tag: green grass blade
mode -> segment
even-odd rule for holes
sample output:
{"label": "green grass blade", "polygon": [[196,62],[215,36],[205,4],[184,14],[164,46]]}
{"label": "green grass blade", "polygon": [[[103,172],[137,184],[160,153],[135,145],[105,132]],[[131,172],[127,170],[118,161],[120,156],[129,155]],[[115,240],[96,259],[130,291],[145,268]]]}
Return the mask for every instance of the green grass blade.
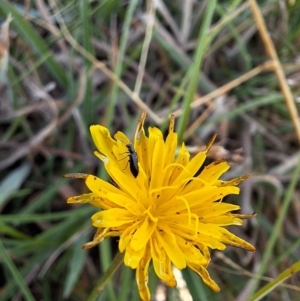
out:
{"label": "green grass blade", "polygon": [[[138,0],[133,0],[129,2],[129,6],[126,12],[126,14],[124,22],[122,35],[120,41],[120,48],[119,48],[117,60],[115,68],[115,74],[118,79],[119,79],[122,73],[122,70],[124,62],[124,56],[126,48],[129,32],[130,27],[133,15],[133,13],[138,3]],[[111,98],[111,100],[108,105],[107,114],[107,124],[109,127],[112,121],[113,121],[114,111],[118,96],[118,86],[116,82],[117,81],[114,81],[112,89]]]}
{"label": "green grass blade", "polygon": [[218,115],[204,123],[198,128],[201,129],[212,124],[216,124],[221,121],[224,120],[229,120],[234,117],[239,116],[241,113],[253,110],[259,107],[265,106],[281,102],[283,101],[282,95],[280,94],[271,94],[266,96],[258,98],[256,100],[242,104],[237,107],[236,108],[221,115]]}
{"label": "green grass blade", "polygon": [[87,300],[88,301],[95,301],[100,293],[102,292],[109,281],[119,267],[123,262],[124,253],[119,253],[119,251],[109,266],[102,278],[98,281]]}
{"label": "green grass blade", "polygon": [[257,291],[249,301],[258,301],[262,299],[265,296],[272,291],[284,281],[292,276],[296,273],[300,271],[300,261],[298,261],[290,267],[288,268],[277,276],[274,280],[270,282],[259,290],[260,291]]}
{"label": "green grass blade", "polygon": [[24,284],[23,278],[17,268],[13,262],[9,257],[1,241],[0,242],[0,253],[2,261],[5,267],[9,270],[12,275],[14,280],[21,291],[26,301],[34,301],[35,299],[31,293],[29,289],[25,283]]}
{"label": "green grass blade", "polygon": [[9,197],[19,189],[28,175],[31,169],[29,164],[26,163],[18,167],[8,174],[0,183],[0,190],[1,192],[0,197],[0,208]]}
{"label": "green grass blade", "polygon": [[88,240],[88,236],[85,234],[81,234],[77,241],[75,243],[72,247],[72,255],[69,262],[69,272],[68,272],[64,288],[63,294],[64,298],[68,298],[77,281],[84,266],[88,252],[84,250],[82,250],[82,245]]}
{"label": "green grass blade", "polygon": [[[262,276],[265,271],[267,270],[270,258],[272,257],[274,246],[281,232],[280,229],[282,228],[284,220],[287,214],[288,209],[290,204],[293,199],[293,193],[299,180],[300,168],[300,159],[294,171],[294,173],[289,186],[284,197],[282,205],[280,209],[278,218],[277,218],[272,231],[271,235],[268,240],[267,245],[264,251],[263,257],[261,261],[259,270],[256,275]],[[250,296],[251,296],[258,286],[260,277],[253,279],[253,281]],[[254,295],[248,300],[252,300]]]}
{"label": "green grass blade", "polygon": [[84,207],[76,209],[72,213],[70,210],[66,211],[58,212],[47,213],[35,214],[16,214],[0,215],[0,222],[18,222],[18,224],[36,222],[38,222],[42,220],[45,221],[53,221],[63,219],[71,215],[73,215],[77,217],[78,218],[83,217],[81,216],[92,214],[95,210],[94,208],[90,207]]}
{"label": "green grass blade", "polygon": [[211,23],[216,4],[216,0],[212,0],[207,3],[207,7],[206,11],[204,15],[204,19],[199,33],[198,39],[198,43],[194,59],[194,62],[191,67],[189,71],[191,80],[187,90],[187,94],[184,100],[183,105],[183,115],[180,117],[177,128],[179,144],[181,143],[183,138],[184,132],[187,126],[191,109],[190,106],[191,102],[193,101],[199,79],[199,72],[201,69],[201,65],[206,47],[208,46],[208,40],[209,42],[208,33],[209,27]]}

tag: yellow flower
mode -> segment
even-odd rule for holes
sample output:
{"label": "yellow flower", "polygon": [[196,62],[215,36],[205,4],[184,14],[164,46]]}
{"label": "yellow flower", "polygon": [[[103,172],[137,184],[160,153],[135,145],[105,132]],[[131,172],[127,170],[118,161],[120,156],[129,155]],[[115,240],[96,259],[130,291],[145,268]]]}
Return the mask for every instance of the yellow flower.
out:
{"label": "yellow flower", "polygon": [[229,168],[228,162],[220,160],[201,168],[215,139],[215,135],[211,140],[205,150],[199,153],[191,159],[184,143],[176,156],[177,142],[177,135],[174,131],[174,117],[171,117],[168,136],[165,140],[161,131],[157,128],[150,127],[146,136],[144,129],[145,113],[138,123],[133,146],[123,133],[117,132],[112,138],[107,128],[100,125],[94,125],[90,128],[93,140],[99,151],[94,154],[103,161],[106,170],[111,180],[111,184],[93,175],[81,174],[71,174],[66,177],[78,177],[83,178],[91,193],[68,198],[67,203],[88,203],[102,209],[92,216],[92,223],[97,229],[94,239],[82,247],[86,249],[93,247],[107,237],[119,237],[119,252],[125,252],[124,259],[124,265],[136,270],[136,279],[141,300],[150,300],[150,293],[147,286],[148,278],[148,269],[151,259],[156,275],[170,287],[176,287],[176,281],[172,271],[172,264],[179,269],[189,268],[199,275],[208,286],[216,292],[220,290],[218,286],[210,276],[207,269],[210,258],[210,249],[224,250],[229,245],[255,251],[255,247],[229,232],[224,226],[233,225],[242,225],[242,219],[253,216],[230,213],[241,208],[237,205],[229,204],[222,201],[225,196],[231,194],[239,194],[239,188],[235,186],[249,176],[245,176],[228,181],[223,181],[219,179]]}

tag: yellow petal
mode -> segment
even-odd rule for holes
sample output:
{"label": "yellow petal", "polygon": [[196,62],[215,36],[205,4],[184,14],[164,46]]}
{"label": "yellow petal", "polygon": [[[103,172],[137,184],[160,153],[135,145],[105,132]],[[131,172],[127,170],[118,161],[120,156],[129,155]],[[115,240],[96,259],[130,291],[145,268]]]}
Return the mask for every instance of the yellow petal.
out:
{"label": "yellow petal", "polygon": [[100,198],[94,195],[96,194],[90,193],[88,194],[83,194],[78,196],[74,196],[67,199],[67,203],[83,203],[81,204],[89,203],[93,197]]}
{"label": "yellow petal", "polygon": [[115,161],[116,159],[112,151],[113,146],[117,143],[116,142],[113,138],[112,140],[110,133],[107,128],[100,125],[92,125],[91,127],[90,125],[90,130],[92,137],[93,140],[96,146],[100,153],[106,156],[106,157]]}
{"label": "yellow petal", "polygon": [[97,229],[96,234],[94,236],[93,240],[90,242],[86,243],[81,247],[84,249],[89,249],[97,245],[102,241],[104,240],[106,233],[110,230],[106,228],[102,229],[101,227],[101,229]]}
{"label": "yellow petal", "polygon": [[132,249],[137,251],[145,247],[156,228],[157,224],[157,223],[149,219],[151,218],[146,218],[143,223],[137,230],[134,234],[131,240],[130,244]]}
{"label": "yellow petal", "polygon": [[67,198],[67,203],[79,203],[83,204],[88,203],[92,205],[93,206],[104,209],[108,209],[114,207],[118,206],[117,205],[104,198],[99,196],[94,193],[90,193],[88,194],[84,194],[77,196],[72,197],[68,199]]}
{"label": "yellow petal", "polygon": [[123,195],[126,195],[119,189],[113,185],[97,177],[89,174],[85,181],[86,184],[89,189],[97,195],[101,196],[106,197],[108,192],[111,192]]}
{"label": "yellow petal", "polygon": [[174,171],[174,168],[178,167],[173,164],[175,157],[175,153],[177,146],[177,134],[172,132],[168,136],[165,143],[165,155],[164,162],[165,167],[164,172],[164,179],[163,186],[168,186],[171,182],[171,177]]}
{"label": "yellow petal", "polygon": [[215,162],[214,162],[205,167],[198,177],[203,180],[210,183],[214,184],[217,179],[230,168],[229,164],[225,161],[217,161]]}
{"label": "yellow petal", "polygon": [[[190,192],[176,198],[172,198],[166,202],[161,202],[157,209],[159,213],[164,215],[183,211],[187,210],[186,203],[187,202],[190,208],[196,210],[198,206],[201,210],[205,204],[208,203],[207,205],[211,205],[213,202],[223,198],[229,194],[239,194],[239,188],[234,186],[224,187],[220,187],[213,186],[209,187],[206,187],[202,189]],[[182,201],[183,197],[186,201],[186,202]]]}
{"label": "yellow petal", "polygon": [[[201,253],[207,262],[207,266],[211,259],[210,252],[210,251],[208,247],[205,243],[204,241],[203,243],[197,242],[193,242],[198,248]],[[225,250],[225,245],[224,248]]]}
{"label": "yellow petal", "polygon": [[176,147],[177,149],[177,133],[172,132],[168,134],[165,144],[165,159],[164,157],[165,165],[166,165],[170,164],[174,162]]}
{"label": "yellow petal", "polygon": [[149,148],[148,146],[149,142],[148,136],[147,138],[144,131],[141,131],[138,136],[139,137],[135,139],[134,143],[134,147],[136,151],[138,158],[139,162],[148,178],[150,177],[150,168],[148,163],[148,159],[151,155],[149,152]]}
{"label": "yellow petal", "polygon": [[144,256],[142,257],[136,270],[136,280],[141,300],[146,301],[150,301],[150,293],[149,289],[147,285],[148,281],[148,273],[149,265],[151,258],[151,256],[149,248],[146,248],[146,250]]}
{"label": "yellow petal", "polygon": [[184,183],[187,179],[189,179],[194,176],[202,165],[204,161],[206,158],[206,153],[202,152],[200,152],[194,157],[192,159],[185,167],[172,184],[173,185],[180,185]]}
{"label": "yellow petal", "polygon": [[225,181],[219,180],[215,182],[217,183],[214,183],[218,186],[235,186],[239,184],[251,176],[248,174],[245,175],[237,178],[235,178],[229,181]]}
{"label": "yellow petal", "polygon": [[198,248],[195,247],[190,241],[182,239],[182,238],[177,236],[176,238],[177,242],[185,257],[187,261],[195,263],[195,264],[206,265],[208,264],[207,258],[204,257]]}
{"label": "yellow petal", "polygon": [[201,220],[202,223],[209,223],[214,224],[219,226],[223,226],[236,225],[241,226],[242,224],[242,220],[229,215],[220,215],[222,216],[217,216],[205,217],[202,219]]}
{"label": "yellow petal", "polygon": [[176,241],[175,235],[170,231],[169,230],[167,234],[166,231],[165,233],[166,227],[162,228],[162,231],[155,231],[155,234],[157,237],[158,242],[162,245],[168,256],[174,265],[179,269],[184,269],[186,266],[186,261],[183,254]]}
{"label": "yellow petal", "polygon": [[171,260],[170,259],[166,254],[165,250],[163,249],[158,241],[156,236],[152,236],[151,241],[150,239],[151,254],[153,262],[154,269],[157,276],[165,282],[168,286],[172,287],[176,287],[177,283],[173,273],[172,270]]}
{"label": "yellow petal", "polygon": [[121,225],[128,224],[133,222],[135,218],[131,213],[124,209],[118,208],[111,208],[113,209],[109,209],[95,213],[92,217],[92,222],[94,227],[103,227],[101,228],[108,227],[117,227]]}
{"label": "yellow petal", "polygon": [[155,147],[156,144],[159,140],[163,142],[163,136],[161,131],[157,128],[149,127],[148,130],[149,134],[148,147],[148,153],[152,155],[150,155],[148,157],[148,164],[150,171],[151,176],[153,175],[152,172],[152,162],[153,158],[152,154],[153,154]]}
{"label": "yellow petal", "polygon": [[[151,171],[152,175],[149,189],[151,190],[157,188],[162,187],[163,182],[164,178],[163,172],[164,170],[164,144],[163,140],[159,139],[156,143],[153,152]],[[157,190],[156,194],[161,194],[161,192]]]}
{"label": "yellow petal", "polygon": [[147,247],[145,247],[137,251],[133,250],[129,244],[126,248],[124,259],[124,263],[127,267],[128,266],[133,269],[136,269],[138,266],[145,253],[145,249],[146,251]]}
{"label": "yellow petal", "polygon": [[119,248],[120,252],[123,252],[128,245],[132,238],[132,234],[141,226],[142,222],[143,221],[140,221],[133,224],[125,229],[120,237],[119,244]]}
{"label": "yellow petal", "polygon": [[[212,249],[216,249],[223,250],[227,247],[222,243],[219,240],[222,234],[221,233],[216,237],[212,237],[211,233],[207,235],[202,233],[196,233],[195,230],[185,225],[180,225],[180,227],[179,228],[178,225],[167,224],[170,229],[174,234],[191,241],[194,243],[201,243],[206,245]],[[216,236],[216,233],[213,234]]]}
{"label": "yellow petal", "polygon": [[119,207],[127,210],[134,215],[138,215],[137,216],[142,214],[144,210],[140,203],[139,203],[135,201],[131,198],[127,196],[121,195],[117,193],[108,192],[107,194],[107,198],[112,202],[110,203],[116,204],[118,208]]}
{"label": "yellow petal", "polygon": [[230,245],[236,247],[245,249],[254,252],[256,248],[249,243],[233,234],[228,231],[227,229],[219,227],[222,234],[220,241],[226,244],[226,245]]}
{"label": "yellow petal", "polygon": [[184,197],[188,202],[191,208],[193,208],[202,207],[206,202],[207,204],[208,205],[212,205],[211,203],[224,198],[226,196],[230,194],[239,194],[240,190],[238,187],[231,186],[225,187],[217,187],[214,186],[210,187],[204,188],[198,191],[192,192],[184,195]]}
{"label": "yellow petal", "polygon": [[215,283],[215,282],[210,276],[208,272],[204,266],[195,264],[190,262],[188,262],[188,267],[191,269],[200,276],[206,285],[216,292],[219,292],[220,290],[219,286]]}
{"label": "yellow petal", "polygon": [[192,211],[198,214],[199,212],[199,217],[203,217],[205,219],[216,216],[225,214],[231,211],[239,210],[240,208],[240,206],[232,204],[226,203],[216,202],[218,203],[214,203],[210,206],[206,208],[204,207],[198,211]]}
{"label": "yellow petal", "polygon": [[127,196],[132,198],[137,202],[139,202],[144,208],[148,208],[149,202],[147,195],[147,191],[143,190],[142,190],[137,186],[137,182],[133,176],[129,178],[128,176],[121,171],[120,170],[116,165],[110,162],[108,162],[105,167],[109,174],[111,176],[113,180]]}
{"label": "yellow petal", "polygon": [[120,140],[123,144],[127,144],[131,143],[128,137],[123,133],[119,131],[114,135],[115,140]]}

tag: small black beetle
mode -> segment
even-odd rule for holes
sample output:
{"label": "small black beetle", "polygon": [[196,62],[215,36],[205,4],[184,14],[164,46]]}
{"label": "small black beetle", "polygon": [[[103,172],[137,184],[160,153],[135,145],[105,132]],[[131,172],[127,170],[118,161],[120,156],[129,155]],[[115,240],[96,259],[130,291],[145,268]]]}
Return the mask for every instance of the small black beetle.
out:
{"label": "small black beetle", "polygon": [[138,158],[136,152],[134,148],[131,144],[126,144],[127,150],[128,148],[129,156],[129,162],[130,170],[133,175],[135,178],[137,177],[139,172],[138,163]]}
{"label": "small black beetle", "polygon": [[129,151],[125,153],[129,154],[129,159],[125,168],[126,170],[126,168],[129,162],[129,164],[130,170],[132,174],[135,178],[137,177],[139,172],[138,163],[138,159],[137,154],[133,146],[129,143],[125,145],[127,149]]}

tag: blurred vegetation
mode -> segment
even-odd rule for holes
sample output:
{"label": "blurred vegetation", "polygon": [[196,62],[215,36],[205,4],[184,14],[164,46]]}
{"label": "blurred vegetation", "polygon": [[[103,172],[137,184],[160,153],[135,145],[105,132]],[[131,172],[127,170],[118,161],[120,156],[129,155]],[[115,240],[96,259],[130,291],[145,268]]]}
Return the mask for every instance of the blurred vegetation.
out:
{"label": "blurred vegetation", "polygon": [[[148,125],[166,128],[170,113],[175,113],[180,140],[184,140],[194,155],[207,142],[213,133],[218,133],[218,143],[214,146],[210,155],[214,159],[226,158],[232,167],[228,174],[229,178],[249,173],[253,176],[242,185],[241,195],[230,200],[241,205],[244,213],[259,212],[258,216],[241,227],[231,229],[256,246],[257,250],[254,254],[228,247],[224,253],[214,252],[210,272],[221,288],[219,295],[211,292],[196,275],[186,270],[181,274],[186,284],[175,289],[168,289],[151,274],[150,286],[154,300],[188,300],[190,294],[194,300],[248,300],[254,292],[294,264],[300,259],[299,140],[295,126],[299,120],[291,115],[279,81],[273,69],[265,65],[269,58],[248,2],[240,0],[198,1],[175,1],[167,0],[147,1],[44,0],[26,1],[2,0],[0,6],[0,21],[2,28],[0,39],[0,266],[0,300],[86,300],[117,251],[117,241],[106,241],[89,251],[81,251],[81,245],[90,240],[95,231],[90,222],[90,215],[95,209],[87,205],[78,207],[65,204],[67,198],[87,191],[83,182],[62,179],[63,173],[82,172],[105,176],[102,166],[93,155],[94,146],[89,133],[89,125],[98,123],[107,126],[113,133],[120,129],[132,138],[141,112],[146,110]],[[300,0],[265,0],[258,2],[290,89],[299,108],[300,50]],[[98,300],[139,300],[133,272],[122,265]],[[292,275],[284,284],[270,289],[264,300],[300,300],[299,275]],[[239,77],[249,72],[245,81]],[[9,26],[7,19],[10,13],[12,20]]]}

